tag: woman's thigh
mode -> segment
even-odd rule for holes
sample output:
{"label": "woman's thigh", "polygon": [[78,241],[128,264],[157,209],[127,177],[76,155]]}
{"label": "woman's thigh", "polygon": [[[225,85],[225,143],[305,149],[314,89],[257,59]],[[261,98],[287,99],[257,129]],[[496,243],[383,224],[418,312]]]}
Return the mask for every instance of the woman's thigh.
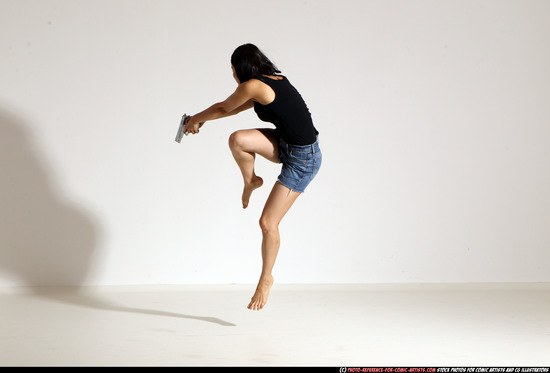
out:
{"label": "woman's thigh", "polygon": [[260,219],[260,226],[264,229],[268,230],[277,228],[279,224],[301,193],[290,189],[277,181],[274,186],[267,200]]}
{"label": "woman's thigh", "polygon": [[232,149],[237,147],[240,150],[261,155],[263,157],[275,163],[279,163],[278,139],[276,137],[274,129],[249,129],[245,130],[239,130],[230,135],[229,144]]}

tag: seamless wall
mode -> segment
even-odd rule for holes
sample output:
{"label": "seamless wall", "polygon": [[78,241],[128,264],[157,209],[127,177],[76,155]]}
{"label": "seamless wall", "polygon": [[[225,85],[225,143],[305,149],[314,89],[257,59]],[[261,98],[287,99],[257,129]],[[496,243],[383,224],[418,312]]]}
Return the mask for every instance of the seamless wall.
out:
{"label": "seamless wall", "polygon": [[324,155],[323,169],[281,224],[282,244],[274,274],[276,281],[290,283],[481,282],[549,281],[550,237],[550,2],[544,1],[266,1],[0,0],[0,286],[201,283],[253,283],[261,271],[259,216],[280,167],[258,158],[257,171],[266,184],[253,195],[249,209],[242,211],[240,200],[242,180],[227,145],[228,136],[237,129],[268,126],[250,112],[206,124],[200,135],[173,141],[182,113],[195,113],[228,96],[235,88],[228,59],[236,46],[251,41],[265,51],[305,97],[317,126]]}

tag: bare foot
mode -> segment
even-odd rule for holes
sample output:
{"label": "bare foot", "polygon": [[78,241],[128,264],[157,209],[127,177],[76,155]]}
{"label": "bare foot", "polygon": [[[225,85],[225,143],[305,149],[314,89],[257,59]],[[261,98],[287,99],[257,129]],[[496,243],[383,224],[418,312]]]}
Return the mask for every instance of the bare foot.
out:
{"label": "bare foot", "polygon": [[248,206],[250,197],[253,191],[263,185],[263,179],[257,176],[255,176],[255,177],[251,183],[245,183],[244,189],[243,190],[242,199],[243,209],[246,209]]}
{"label": "bare foot", "polygon": [[261,310],[265,305],[271,288],[274,282],[273,276],[271,275],[265,277],[261,277],[257,286],[255,293],[252,298],[247,308],[251,310]]}

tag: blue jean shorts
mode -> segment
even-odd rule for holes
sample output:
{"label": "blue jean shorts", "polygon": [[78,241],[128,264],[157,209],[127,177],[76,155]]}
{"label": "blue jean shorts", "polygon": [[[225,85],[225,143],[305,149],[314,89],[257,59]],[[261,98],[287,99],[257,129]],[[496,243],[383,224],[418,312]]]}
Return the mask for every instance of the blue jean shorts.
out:
{"label": "blue jean shorts", "polygon": [[279,138],[279,159],[282,164],[282,170],[277,180],[283,185],[294,191],[302,193],[317,174],[320,168],[322,161],[322,155],[319,144],[318,138],[312,145],[294,145],[288,144],[283,140]]}

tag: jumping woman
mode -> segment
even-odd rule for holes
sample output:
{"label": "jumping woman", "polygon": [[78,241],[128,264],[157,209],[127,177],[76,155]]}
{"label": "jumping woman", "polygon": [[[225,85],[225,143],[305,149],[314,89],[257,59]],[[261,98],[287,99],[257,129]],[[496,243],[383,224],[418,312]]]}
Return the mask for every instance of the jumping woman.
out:
{"label": "jumping woman", "polygon": [[260,225],[262,232],[262,244],[261,248],[263,264],[260,278],[255,292],[247,308],[251,310],[260,310],[265,306],[271,288],[274,282],[272,272],[280,246],[279,224],[292,205],[318,172],[321,165],[322,157],[318,141],[318,132],[314,126],[310,112],[300,94],[289,81],[255,45],[246,44],[236,48],[231,57],[233,76],[239,86],[225,101],[214,104],[205,110],[189,118],[186,123],[185,132],[197,135],[201,127],[208,121],[234,115],[253,107],[261,121],[272,122],[276,129],[258,129],[240,130],[232,133],[229,139],[229,146],[242,174],[244,182],[242,197],[243,208],[247,208],[252,192],[263,185],[263,180],[255,174],[255,158],[257,154],[275,163],[282,163],[282,170],[267,200],[260,219]]}

